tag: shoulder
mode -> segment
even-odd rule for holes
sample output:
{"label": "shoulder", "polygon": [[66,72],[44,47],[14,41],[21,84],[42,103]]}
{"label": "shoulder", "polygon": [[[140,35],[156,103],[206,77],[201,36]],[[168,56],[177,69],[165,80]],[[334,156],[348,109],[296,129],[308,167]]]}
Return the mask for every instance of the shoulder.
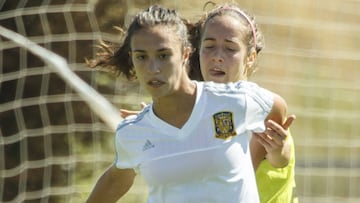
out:
{"label": "shoulder", "polygon": [[267,109],[273,105],[274,99],[274,94],[270,91],[261,87],[257,84],[253,82],[245,81],[239,81],[232,83],[226,83],[202,82],[203,90],[204,94],[208,95],[212,95],[213,98],[220,97],[223,99],[225,97],[229,98],[242,99],[254,104],[256,103],[263,107]]}
{"label": "shoulder", "polygon": [[246,81],[242,81],[226,83],[218,83],[212,82],[208,81],[210,82],[202,82],[203,84],[203,89],[206,91],[217,93],[252,93],[262,91],[268,91],[264,89],[260,87],[260,86],[253,82]]}
{"label": "shoulder", "polygon": [[132,115],[125,118],[118,126],[116,130],[117,131],[118,131],[126,127],[127,126],[135,124],[141,121],[144,117],[149,111],[151,107],[150,106],[152,105],[147,105],[143,110],[136,115]]}
{"label": "shoulder", "polygon": [[270,114],[268,118],[269,119],[271,119],[278,123],[282,124],[285,119],[287,112],[287,104],[286,102],[280,95],[273,93],[274,100]]}
{"label": "shoulder", "polygon": [[239,89],[239,88],[235,85],[239,83],[218,83],[210,81],[206,81],[208,82],[203,82],[203,87],[204,91],[208,92],[217,93],[229,93],[240,90]]}

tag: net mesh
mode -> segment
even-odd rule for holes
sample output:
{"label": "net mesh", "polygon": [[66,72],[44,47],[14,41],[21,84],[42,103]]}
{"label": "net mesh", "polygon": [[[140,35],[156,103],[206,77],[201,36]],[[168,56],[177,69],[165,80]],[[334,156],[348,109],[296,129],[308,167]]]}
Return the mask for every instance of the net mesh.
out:
{"label": "net mesh", "polygon": [[[360,98],[359,94],[360,82],[357,78],[360,74],[360,39],[359,14],[360,4],[356,1],[309,1],[262,1],[244,0],[236,2],[256,16],[266,38],[266,46],[260,58],[259,70],[251,80],[282,95],[288,102],[290,112],[297,115],[297,119],[291,129],[296,144],[296,170],[297,192],[301,202],[358,202],[360,198]],[[0,202],[83,202],[101,173],[114,160],[113,133],[98,116],[93,113],[80,96],[39,58],[11,41],[0,37],[0,126]],[[128,23],[131,14],[154,3],[161,3],[179,10],[181,14],[191,19],[195,19],[201,14],[203,4],[207,1],[140,1],[110,0],[106,1],[86,0],[1,0],[0,5],[0,25],[10,29],[65,58],[74,72],[119,108],[136,109],[144,99],[142,91],[136,83],[126,83],[107,74],[91,71],[84,67],[84,58],[91,58],[96,51],[93,46],[101,39],[116,42],[118,36],[112,27]],[[140,177],[122,202],[144,202],[146,189]]]}

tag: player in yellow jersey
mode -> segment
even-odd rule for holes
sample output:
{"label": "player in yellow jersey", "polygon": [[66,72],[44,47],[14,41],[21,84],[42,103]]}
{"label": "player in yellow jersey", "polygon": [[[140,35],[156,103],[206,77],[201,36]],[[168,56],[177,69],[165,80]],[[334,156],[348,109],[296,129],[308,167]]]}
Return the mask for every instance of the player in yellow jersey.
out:
{"label": "player in yellow jersey", "polygon": [[[228,4],[219,6],[206,14],[198,23],[192,26],[190,38],[195,48],[195,52],[190,61],[190,67],[194,68],[189,73],[192,79],[218,82],[220,83],[235,82],[241,80],[246,80],[257,70],[256,61],[258,55],[264,46],[264,38],[253,16],[242,10],[237,6],[233,4]],[[291,114],[282,126],[270,121],[273,131],[269,134],[254,134],[251,143],[252,156],[261,203],[290,203],[298,201],[296,196],[295,189],[294,169],[295,167],[295,152],[293,139],[287,129],[295,118],[295,116]],[[272,138],[269,143],[268,136]]]}

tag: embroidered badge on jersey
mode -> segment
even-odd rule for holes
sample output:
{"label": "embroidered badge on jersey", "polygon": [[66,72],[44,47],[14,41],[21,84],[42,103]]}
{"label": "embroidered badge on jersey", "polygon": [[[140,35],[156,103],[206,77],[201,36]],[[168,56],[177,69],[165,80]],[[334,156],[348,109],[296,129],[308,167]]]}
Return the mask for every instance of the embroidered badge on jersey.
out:
{"label": "embroidered badge on jersey", "polygon": [[213,115],[213,116],[215,131],[215,137],[218,138],[223,139],[227,139],[231,137],[236,135],[235,129],[234,128],[233,117],[233,113],[231,112],[220,112]]}

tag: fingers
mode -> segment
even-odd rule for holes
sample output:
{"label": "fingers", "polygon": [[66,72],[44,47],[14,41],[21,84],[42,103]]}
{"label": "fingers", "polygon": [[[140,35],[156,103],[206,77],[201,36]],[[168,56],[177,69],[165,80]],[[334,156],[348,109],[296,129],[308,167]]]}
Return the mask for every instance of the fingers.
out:
{"label": "fingers", "polygon": [[288,129],[296,118],[295,114],[288,116],[283,125],[281,125],[272,120],[267,120],[265,124],[266,124],[266,129],[264,132],[260,133],[253,133],[254,138],[264,147],[267,153],[276,154],[281,154],[283,150],[283,149],[286,145],[286,138],[288,135]]}
{"label": "fingers", "polygon": [[267,153],[276,153],[274,154],[281,153],[281,152],[285,144],[284,138],[274,134],[270,135],[266,133],[254,133],[253,135],[256,141],[260,143],[264,148]]}
{"label": "fingers", "polygon": [[273,138],[265,133],[254,133],[253,135],[258,142],[264,147],[267,152],[275,145],[274,140]]}
{"label": "fingers", "polygon": [[124,109],[120,109],[120,114],[122,118],[125,118],[131,115],[135,115],[139,113],[139,111],[132,111]]}
{"label": "fingers", "polygon": [[276,143],[274,144],[281,145],[284,140],[286,139],[287,135],[287,131],[283,130],[283,129],[279,132],[272,129],[267,129],[265,132],[265,133],[269,139],[267,140],[270,140],[274,142]]}
{"label": "fingers", "polygon": [[287,117],[287,119],[283,125],[283,127],[285,130],[289,130],[288,129],[292,123],[296,118],[296,116],[295,115],[291,115]]}
{"label": "fingers", "polygon": [[277,123],[272,120],[268,120],[267,123],[266,121],[267,127],[269,127],[274,130],[279,131],[284,130],[288,130],[288,129],[296,118],[296,116],[295,115],[292,115],[288,116],[286,120],[282,126],[281,125]]}
{"label": "fingers", "polygon": [[[258,139],[264,146],[267,145],[267,147],[274,146],[272,147],[284,145],[283,144],[283,143],[287,136],[287,129],[285,129],[279,124],[271,120],[268,120],[266,123],[266,130],[262,133],[253,133],[256,134]],[[290,125],[295,118],[295,116],[289,116],[289,117],[286,122],[285,122],[287,126],[291,126]]]}
{"label": "fingers", "polygon": [[[120,114],[122,118],[125,118],[131,115],[136,115],[140,112],[139,111],[135,111],[124,109],[120,109]],[[147,105],[145,102],[141,102],[140,105],[141,109],[145,108]]]}
{"label": "fingers", "polygon": [[282,127],[282,126],[275,122],[271,120],[268,120],[266,123],[266,128],[267,126],[265,133],[270,136],[273,137],[280,137],[281,139],[282,140],[286,138],[287,136],[287,130]]}
{"label": "fingers", "polygon": [[140,106],[141,104],[141,109],[145,108],[147,105],[145,102],[141,102]]}
{"label": "fingers", "polygon": [[128,115],[128,110],[122,109],[120,109],[120,115],[122,118],[126,118],[129,114]]}
{"label": "fingers", "polygon": [[283,137],[286,137],[287,135],[287,131],[290,126],[296,118],[296,116],[294,115],[290,115],[282,126],[279,124],[271,120],[269,120],[266,122],[267,132],[269,132],[273,131],[277,134]]}
{"label": "fingers", "polygon": [[267,132],[263,132],[265,133],[254,133],[254,134],[257,138],[257,140],[262,141],[260,142],[265,143],[271,145],[280,143],[282,140],[283,139],[279,136],[274,135],[276,134],[270,134]]}

